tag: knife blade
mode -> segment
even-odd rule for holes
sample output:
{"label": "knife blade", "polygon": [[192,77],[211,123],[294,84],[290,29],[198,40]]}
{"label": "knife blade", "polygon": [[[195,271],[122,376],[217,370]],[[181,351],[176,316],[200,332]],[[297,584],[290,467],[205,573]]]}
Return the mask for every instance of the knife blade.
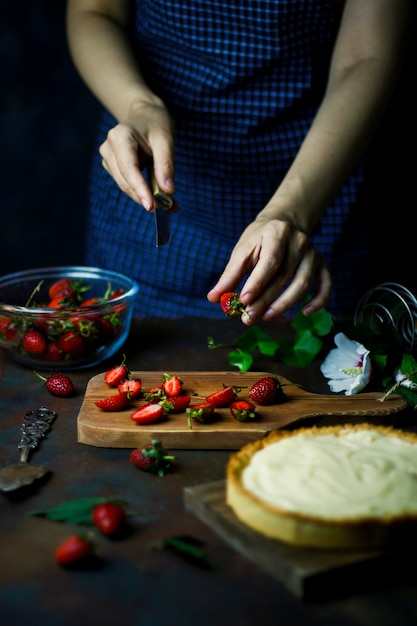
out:
{"label": "knife blade", "polygon": [[154,209],[156,236],[156,248],[164,245],[168,242],[170,235],[170,211],[173,205],[173,200],[171,196],[161,190],[156,180],[152,166],[149,166],[149,181],[153,196],[155,205]]}

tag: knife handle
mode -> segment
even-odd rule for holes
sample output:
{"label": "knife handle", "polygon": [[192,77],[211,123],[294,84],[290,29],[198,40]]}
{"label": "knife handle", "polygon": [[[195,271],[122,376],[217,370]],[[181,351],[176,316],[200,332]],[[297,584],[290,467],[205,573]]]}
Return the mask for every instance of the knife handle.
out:
{"label": "knife handle", "polygon": [[163,208],[161,209],[167,210],[171,209],[173,205],[173,200],[171,196],[161,190],[156,180],[154,173],[153,167],[149,165],[149,181],[153,196],[158,205],[158,208]]}

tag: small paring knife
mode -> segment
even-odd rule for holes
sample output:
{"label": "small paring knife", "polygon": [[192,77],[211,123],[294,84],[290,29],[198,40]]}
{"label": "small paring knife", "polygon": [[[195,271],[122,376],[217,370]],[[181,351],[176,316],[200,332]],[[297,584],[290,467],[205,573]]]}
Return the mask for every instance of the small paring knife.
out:
{"label": "small paring knife", "polygon": [[156,239],[156,248],[164,245],[168,242],[170,235],[170,211],[173,205],[173,200],[171,196],[161,190],[155,178],[153,167],[149,165],[149,181],[155,203],[155,207],[154,211],[155,217]]}

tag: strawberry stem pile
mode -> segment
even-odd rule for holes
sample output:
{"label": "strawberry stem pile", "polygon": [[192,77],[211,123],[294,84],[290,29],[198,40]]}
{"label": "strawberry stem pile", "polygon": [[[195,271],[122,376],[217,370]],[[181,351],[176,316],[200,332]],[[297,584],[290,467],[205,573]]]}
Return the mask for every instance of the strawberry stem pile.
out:
{"label": "strawberry stem pile", "polygon": [[143,389],[141,379],[133,376],[126,363],[126,357],[124,354],[121,363],[112,367],[104,375],[104,380],[108,387],[118,391],[108,396],[95,401],[95,405],[102,410],[109,412],[116,411],[131,410],[130,417],[138,426],[152,424],[163,421],[173,414],[186,414],[188,427],[192,429],[195,422],[206,424],[215,421],[218,417],[216,409],[229,408],[232,418],[242,422],[260,418],[257,405],[264,406],[282,403],[286,398],[281,381],[273,376],[265,376],[254,383],[248,391],[248,399],[239,397],[242,388],[223,383],[222,387],[214,391],[201,400],[193,402],[193,393],[186,390],[184,383],[179,376],[163,372],[160,384],[149,389]]}
{"label": "strawberry stem pile", "polygon": [[[107,345],[119,336],[123,329],[123,311],[127,305],[119,305],[115,308],[110,305],[105,311],[93,310],[89,308],[111,301],[124,293],[120,290],[113,290],[111,284],[107,284],[104,292],[100,296],[88,297],[88,291],[92,288],[81,279],[60,278],[48,286],[41,281],[30,294],[26,303],[26,309],[51,309],[37,316],[31,313],[24,315],[0,314],[0,345],[14,350],[29,360],[33,359],[38,364],[70,365],[88,361]],[[37,301],[42,285],[45,294],[42,301]]]}

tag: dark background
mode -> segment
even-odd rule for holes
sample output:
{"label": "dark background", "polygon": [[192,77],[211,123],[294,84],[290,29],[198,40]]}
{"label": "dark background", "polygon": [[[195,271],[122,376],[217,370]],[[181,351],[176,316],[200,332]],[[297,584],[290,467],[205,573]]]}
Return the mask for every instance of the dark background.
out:
{"label": "dark background", "polygon": [[[0,157],[1,209],[0,242],[0,275],[32,267],[83,263],[84,231],[89,163],[93,149],[98,110],[98,105],[75,71],[67,49],[64,24],[65,0],[0,0],[0,51],[1,73],[0,117],[1,143]],[[409,53],[402,68],[397,89],[373,143],[371,154],[371,188],[377,199],[374,226],[379,238],[372,265],[365,269],[370,287],[386,281],[399,282],[417,294],[417,279],[414,268],[416,245],[414,218],[416,212],[415,191],[416,100],[414,86],[416,75],[416,41],[412,37]]]}

